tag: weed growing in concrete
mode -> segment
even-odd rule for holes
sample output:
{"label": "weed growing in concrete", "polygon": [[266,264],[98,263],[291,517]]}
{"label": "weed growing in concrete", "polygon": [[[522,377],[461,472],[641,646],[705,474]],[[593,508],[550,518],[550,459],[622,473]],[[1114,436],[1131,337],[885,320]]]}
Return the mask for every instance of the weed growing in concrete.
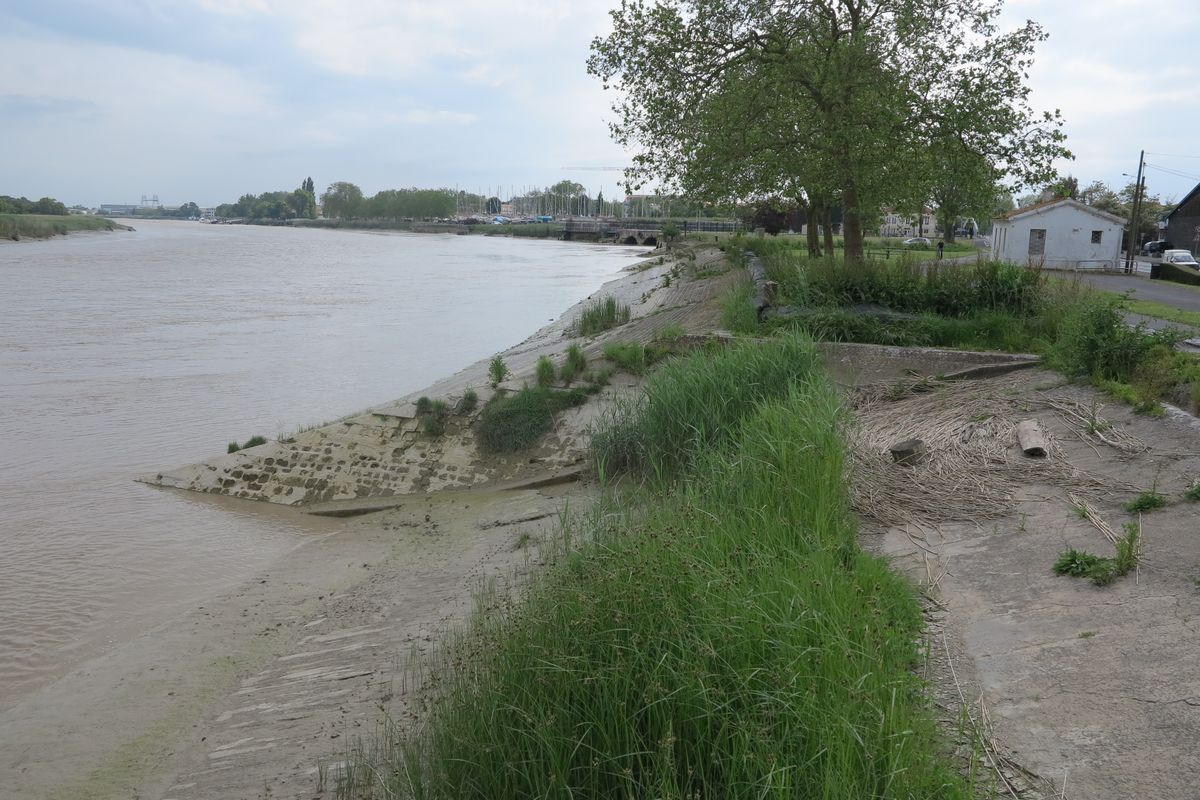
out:
{"label": "weed growing in concrete", "polygon": [[444,435],[446,427],[446,418],[449,412],[448,404],[443,400],[432,400],[427,397],[421,397],[417,404],[417,415],[423,431],[428,435],[436,437]]}
{"label": "weed growing in concrete", "polygon": [[1088,631],[1083,631],[1078,634],[1078,638],[1083,639],[1088,639],[1092,638],[1096,636],[1098,632],[1090,630]]}
{"label": "weed growing in concrete", "polygon": [[674,343],[682,339],[685,334],[683,326],[678,323],[669,323],[658,330],[654,337],[656,341],[668,343]]}
{"label": "weed growing in concrete", "polygon": [[426,396],[421,396],[416,403],[416,413],[419,417],[429,414],[432,408],[432,400]]}
{"label": "weed growing in concrete", "polygon": [[1200,502],[1200,484],[1196,484],[1187,490],[1184,494],[1184,496],[1187,500],[1195,502]]}
{"label": "weed growing in concrete", "polygon": [[509,368],[503,359],[500,355],[496,355],[491,360],[489,366],[489,375],[492,387],[495,388],[509,376]]}
{"label": "weed growing in concrete", "polygon": [[1147,512],[1164,507],[1168,504],[1167,498],[1163,495],[1153,490],[1139,495],[1124,506],[1125,510],[1132,513]]}
{"label": "weed growing in concrete", "polygon": [[1090,578],[1095,585],[1103,586],[1112,583],[1116,578],[1126,575],[1136,567],[1140,556],[1140,526],[1134,522],[1123,524],[1124,536],[1115,542],[1116,554],[1114,558],[1107,558],[1072,548],[1060,554],[1053,568],[1055,574]]}

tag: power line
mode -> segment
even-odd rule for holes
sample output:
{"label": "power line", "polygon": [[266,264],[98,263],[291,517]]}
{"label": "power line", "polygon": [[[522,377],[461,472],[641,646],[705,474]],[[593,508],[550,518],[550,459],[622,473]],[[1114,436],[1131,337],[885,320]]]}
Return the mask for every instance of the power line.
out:
{"label": "power line", "polygon": [[1146,166],[1171,175],[1200,181],[1200,176],[1194,175],[1170,168],[1164,167],[1157,165],[1147,163]]}
{"label": "power line", "polygon": [[1200,155],[1181,155],[1177,154],[1155,153],[1147,151],[1146,155],[1152,155],[1170,158],[1200,159]]}

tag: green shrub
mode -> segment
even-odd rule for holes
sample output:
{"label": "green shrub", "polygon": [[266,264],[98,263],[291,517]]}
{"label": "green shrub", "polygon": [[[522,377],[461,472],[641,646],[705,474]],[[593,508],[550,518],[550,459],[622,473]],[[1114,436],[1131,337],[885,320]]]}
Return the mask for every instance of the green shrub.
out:
{"label": "green shrub", "polygon": [[456,405],[455,409],[456,413],[462,414],[466,414],[474,411],[478,404],[478,393],[473,389],[467,389],[462,396]]}
{"label": "green shrub", "polygon": [[1167,498],[1163,495],[1155,491],[1142,493],[1125,505],[1125,510],[1132,513],[1146,512],[1167,506]]}
{"label": "green shrub", "polygon": [[511,395],[504,397],[496,397],[483,408],[478,425],[478,438],[481,448],[487,452],[513,452],[528,448],[542,438],[553,426],[554,415],[560,410],[586,402],[588,394],[580,389],[560,390],[540,387],[526,387]]}
{"label": "green shrub", "polygon": [[631,311],[628,305],[618,304],[615,298],[610,296],[593,302],[584,308],[579,318],[570,329],[573,336],[587,336],[596,334],[628,322],[631,316]]}
{"label": "green shrub", "polygon": [[553,385],[556,379],[557,372],[551,359],[546,356],[542,356],[537,359],[535,370],[536,384],[541,387],[549,387]]}
{"label": "green shrub", "polygon": [[489,375],[493,388],[497,387],[500,383],[504,381],[509,374],[509,369],[502,357],[496,354],[491,360],[489,366]]}
{"label": "green shrub", "polygon": [[426,396],[421,396],[416,403],[416,414],[419,416],[423,416],[429,414],[432,408],[432,400]]}
{"label": "green shrub", "polygon": [[1183,267],[1176,264],[1162,263],[1159,267],[1158,279],[1190,285],[1200,285],[1200,273],[1195,270]]}
{"label": "green shrub", "polygon": [[1052,365],[1068,374],[1125,382],[1130,382],[1140,367],[1152,359],[1168,355],[1185,334],[1173,329],[1149,332],[1142,323],[1132,327],[1127,324],[1121,312],[1122,299],[1089,293],[1074,304],[1063,321],[1059,339],[1050,354]]}

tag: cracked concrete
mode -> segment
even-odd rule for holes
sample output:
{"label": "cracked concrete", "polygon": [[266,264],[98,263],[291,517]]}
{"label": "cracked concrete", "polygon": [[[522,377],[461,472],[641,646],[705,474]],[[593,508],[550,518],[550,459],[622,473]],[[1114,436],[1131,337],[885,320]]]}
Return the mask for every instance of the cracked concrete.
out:
{"label": "cracked concrete", "polygon": [[[1200,771],[1200,670],[1195,667],[1200,650],[1194,627],[1200,612],[1200,506],[1182,495],[1200,476],[1200,433],[1186,414],[1157,419],[1138,415],[1086,387],[1066,385],[1048,372],[1022,379],[980,381],[980,391],[1054,395],[1094,405],[1116,429],[1140,439],[1148,449],[1133,455],[1085,439],[1052,413],[1038,415],[1073,466],[1105,482],[1085,497],[1117,533],[1140,517],[1123,508],[1138,492],[1155,489],[1171,498],[1169,507],[1140,515],[1144,544],[1140,568],[1106,587],[1051,572],[1059,552],[1072,547],[1110,556],[1114,548],[1088,520],[1080,517],[1064,486],[1030,484],[1003,519],[881,530],[867,525],[864,539],[929,590],[937,605],[935,630],[944,632],[963,696],[989,716],[991,731],[1003,752],[1035,777],[1019,790],[1019,796],[1182,800],[1196,797],[1195,780]],[[938,700],[948,710],[958,704],[957,689],[943,663],[932,675]]]}

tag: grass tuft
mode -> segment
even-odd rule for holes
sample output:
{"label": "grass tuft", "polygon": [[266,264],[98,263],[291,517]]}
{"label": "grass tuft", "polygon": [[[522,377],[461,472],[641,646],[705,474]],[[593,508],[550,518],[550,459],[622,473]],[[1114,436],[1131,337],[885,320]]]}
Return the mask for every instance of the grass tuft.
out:
{"label": "grass tuft", "polygon": [[571,336],[590,336],[611,329],[621,324],[628,322],[631,316],[631,311],[628,305],[619,304],[614,297],[609,296],[594,302],[585,307],[580,316],[571,329]]}
{"label": "grass tuft", "polygon": [[560,390],[540,387],[527,387],[507,397],[496,397],[485,406],[481,414],[477,432],[480,445],[484,451],[496,453],[513,452],[525,449],[537,443],[553,426],[554,416],[558,411],[587,402],[588,393],[580,389]]}
{"label": "grass tuft", "polygon": [[1167,498],[1163,495],[1154,491],[1149,492],[1145,492],[1139,495],[1124,506],[1125,510],[1132,513],[1147,512],[1164,507],[1168,504]]}
{"label": "grass tuft", "polygon": [[555,383],[557,376],[557,371],[553,363],[549,357],[545,356],[540,356],[537,361],[535,368],[535,374],[536,382],[539,387],[547,388],[551,386]]}

